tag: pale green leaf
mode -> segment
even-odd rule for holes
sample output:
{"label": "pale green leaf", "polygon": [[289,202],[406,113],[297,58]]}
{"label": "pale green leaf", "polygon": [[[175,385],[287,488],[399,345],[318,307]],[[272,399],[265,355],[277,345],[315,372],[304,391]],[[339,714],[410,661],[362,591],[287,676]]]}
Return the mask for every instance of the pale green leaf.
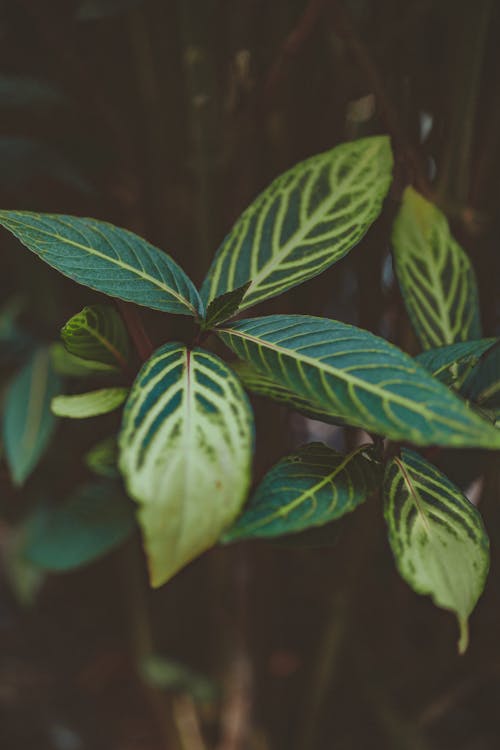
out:
{"label": "pale green leaf", "polygon": [[54,369],[58,374],[70,377],[85,377],[100,376],[112,374],[116,374],[116,367],[101,362],[83,359],[72,354],[67,351],[62,343],[56,341],[50,348],[51,358]]}
{"label": "pale green leaf", "polygon": [[416,361],[430,371],[434,377],[447,385],[452,385],[458,389],[470,371],[478,362],[482,354],[492,347],[496,340],[490,338],[461,342],[428,350],[421,353],[415,357]]}
{"label": "pale green leaf", "polygon": [[202,288],[202,298],[206,303],[225,293],[251,282],[240,305],[241,310],[281,293],[317,275],[348,253],[360,240],[379,214],[391,181],[392,155],[388,137],[377,136],[343,144],[300,163],[276,179],[242,214],[219,249]]}
{"label": "pale green leaf", "polygon": [[103,482],[85,485],[76,490],[63,504],[56,506],[41,505],[27,522],[23,549],[26,559],[44,569],[54,571],[67,571],[92,562],[125,541],[132,533],[134,526],[134,513],[132,504],[116,484]]}
{"label": "pale green leaf", "polygon": [[445,216],[438,208],[410,187],[404,192],[402,205],[394,223],[392,240],[394,251],[395,268],[409,315],[416,333],[424,349],[429,349],[481,337],[481,331],[477,287],[474,271],[466,254],[452,236]]}
{"label": "pale green leaf", "polygon": [[113,387],[109,388],[100,389],[85,393],[72,395],[59,395],[52,399],[51,407],[52,411],[56,416],[79,419],[93,417],[106,414],[119,408],[125,401],[127,397],[129,389],[124,387]]}
{"label": "pale green leaf", "polygon": [[50,408],[51,401],[61,390],[61,381],[52,368],[49,350],[44,347],[36,351],[28,362],[14,378],[7,390],[2,425],[3,438],[6,458],[13,481],[21,486],[36,466],[49,444],[55,425],[55,420]]}
{"label": "pale green leaf", "polygon": [[329,523],[352,511],[380,486],[382,475],[381,467],[373,459],[366,445],[345,456],[320,443],[312,443],[299,449],[276,464],[264,477],[251,497],[242,514],[222,538],[224,542],[257,537],[273,537],[302,531]]}
{"label": "pale green leaf", "polygon": [[0,224],[18,238],[25,246],[63,274],[83,285],[112,296],[151,308],[173,313],[197,316],[203,314],[203,307],[195,287],[181,268],[172,258],[132,232],[95,219],[49,214],[41,214],[17,211],[0,211]]}
{"label": "pale green leaf", "polygon": [[398,441],[407,441],[420,445],[439,445],[471,447],[500,448],[500,435],[496,429],[476,415],[466,404],[407,355],[381,338],[359,328],[323,318],[295,315],[274,315],[226,324],[219,331],[223,340],[239,357],[248,361],[263,374],[281,382],[316,409],[320,408],[342,418],[353,425]]}
{"label": "pale green leaf", "polygon": [[68,352],[82,359],[100,362],[122,370],[126,369],[130,353],[130,343],[127,331],[121,317],[114,307],[110,305],[94,305],[86,307],[79,313],[73,316],[64,326],[61,331],[61,337]]}
{"label": "pale green leaf", "polygon": [[484,588],[489,566],[489,543],[480,514],[457,487],[431,464],[413,451],[403,450],[400,458],[395,458],[388,464],[384,481],[385,513],[390,542],[400,574],[416,592],[431,596],[436,605],[452,611],[456,614],[460,629],[459,651],[463,654],[468,644],[468,619]]}
{"label": "pale green leaf", "polygon": [[233,522],[245,499],[250,479],[253,439],[253,418],[247,398],[240,383],[227,365],[214,355],[199,348],[188,350],[182,344],[170,343],[159,349],[143,367],[135,382],[125,408],[120,439],[120,465],[129,493],[140,504],[139,519],[142,528],[152,586],[160,586],[193,558],[217,542],[224,530]]}
{"label": "pale green leaf", "polygon": [[95,474],[108,478],[116,478],[120,476],[118,468],[118,450],[117,439],[114,435],[95,444],[85,455],[85,462],[88,468]]}

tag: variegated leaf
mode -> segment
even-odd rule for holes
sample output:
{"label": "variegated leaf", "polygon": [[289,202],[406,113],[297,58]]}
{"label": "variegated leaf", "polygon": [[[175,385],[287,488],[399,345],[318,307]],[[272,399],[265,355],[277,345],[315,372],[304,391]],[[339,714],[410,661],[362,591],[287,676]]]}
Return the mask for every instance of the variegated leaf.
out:
{"label": "variegated leaf", "polygon": [[359,241],[379,214],[391,180],[392,156],[388,137],[371,137],[340,145],[330,151],[315,156],[297,165],[276,179],[242,214],[219,249],[202,288],[202,298],[206,303],[225,293],[251,282],[240,305],[240,311],[281,293],[317,275],[341,258]]}
{"label": "variegated leaf", "polygon": [[0,224],[49,265],[75,281],[105,294],[151,308],[173,313],[196,316],[203,316],[203,307],[196,288],[181,268],[171,257],[132,232],[95,219],[14,211],[0,211]]}
{"label": "variegated leaf", "polygon": [[407,310],[418,338],[425,350],[481,337],[481,331],[477,287],[474,271],[466,254],[452,236],[445,216],[438,208],[410,187],[405,190],[402,205],[394,223],[393,240],[395,267]]}
{"label": "variegated leaf", "polygon": [[430,595],[436,604],[455,613],[459,622],[460,632],[459,650],[462,654],[468,645],[468,619],[484,587],[489,566],[489,543],[480,514],[457,487],[432,465],[413,451],[403,450],[400,458],[395,458],[388,464],[384,483],[385,513],[390,542],[400,574],[417,593]]}
{"label": "variegated leaf", "polygon": [[428,444],[471,447],[500,448],[500,436],[497,430],[479,417],[461,400],[407,355],[384,340],[364,330],[332,320],[300,315],[276,315],[259,318],[242,320],[220,328],[219,333],[224,341],[239,357],[248,361],[264,375],[281,382],[298,396],[353,425],[398,441],[409,441],[418,445]]}
{"label": "variegated leaf", "polygon": [[366,446],[357,449],[347,456],[339,453],[321,443],[310,443],[280,461],[266,474],[250,499],[241,516],[223,537],[224,542],[257,537],[272,537],[295,533],[331,522],[352,511],[380,486],[382,475],[381,466],[375,462]]}
{"label": "variegated leaf", "polygon": [[53,413],[58,416],[78,419],[94,417],[109,413],[120,407],[126,400],[129,388],[119,387],[110,388],[100,389],[86,393],[71,395],[60,395],[52,399],[51,408]]}
{"label": "variegated leaf", "polygon": [[239,381],[224,362],[214,355],[199,348],[190,350],[181,344],[171,343],[160,348],[141,369],[126,405],[120,437],[120,465],[129,493],[140,504],[139,519],[143,532],[152,586],[160,586],[192,559],[215,543],[237,515],[245,499],[249,483],[253,441],[253,419],[248,400]]}
{"label": "variegated leaf", "polygon": [[483,354],[464,384],[462,391],[464,395],[472,400],[480,407],[493,413],[497,420],[500,416],[500,340],[496,340],[498,341],[487,351]]}
{"label": "variegated leaf", "polygon": [[83,359],[72,354],[66,350],[62,343],[56,341],[50,348],[51,359],[54,369],[58,374],[70,377],[83,377],[104,376],[116,374],[116,370],[115,366],[92,360]]}
{"label": "variegated leaf", "polygon": [[107,364],[117,369],[126,370],[130,353],[130,343],[127,331],[121,317],[115,308],[110,305],[95,305],[85,307],[81,312],[73,316],[64,326],[61,331],[61,337],[68,352],[82,359],[100,362]]}
{"label": "variegated leaf", "polygon": [[492,347],[496,340],[491,338],[461,342],[428,350],[417,355],[415,359],[428,370],[439,380],[447,385],[452,385],[458,390],[469,373],[479,360],[482,354]]}

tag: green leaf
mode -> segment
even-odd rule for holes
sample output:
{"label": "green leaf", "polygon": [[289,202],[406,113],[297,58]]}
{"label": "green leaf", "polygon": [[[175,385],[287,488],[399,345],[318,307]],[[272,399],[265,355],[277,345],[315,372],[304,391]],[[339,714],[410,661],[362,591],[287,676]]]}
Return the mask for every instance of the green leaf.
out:
{"label": "green leaf", "polygon": [[344,144],[300,163],[276,179],[242,214],[219,249],[202,288],[202,299],[207,302],[229,291],[251,282],[240,306],[241,310],[281,293],[317,275],[348,253],[360,240],[378,216],[391,181],[392,157],[389,140],[386,136],[366,138]]}
{"label": "green leaf", "polygon": [[413,451],[403,450],[400,459],[396,458],[388,464],[384,481],[385,513],[390,543],[399,572],[408,584],[418,593],[430,595],[436,605],[454,612],[458,619],[460,630],[459,652],[464,653],[468,644],[468,618],[484,588],[489,566],[489,543],[480,514],[456,486],[433,466]]}
{"label": "green leaf", "polygon": [[52,368],[49,350],[41,347],[34,353],[29,361],[13,380],[7,391],[2,426],[5,454],[12,478],[15,484],[22,485],[37,465],[48,445],[55,425],[55,420],[50,408],[51,399],[61,390],[61,381]]}
{"label": "green leaf", "polygon": [[40,506],[26,525],[24,554],[27,559],[44,569],[54,571],[67,571],[87,564],[95,560],[125,541],[132,533],[134,526],[134,514],[132,505],[115,484],[102,482],[85,485],[76,490],[65,503],[59,506]]}
{"label": "green leaf", "polygon": [[90,360],[86,360],[71,354],[66,350],[62,343],[56,342],[50,346],[51,359],[54,369],[58,374],[71,377],[85,377],[100,376],[112,374],[116,374],[116,367],[100,362]]}
{"label": "green leaf", "polygon": [[79,419],[99,416],[113,411],[121,406],[125,401],[130,389],[123,387],[108,388],[100,389],[85,393],[72,395],[59,395],[52,399],[51,407],[52,411],[56,416]]}
{"label": "green leaf", "polygon": [[392,238],[393,242],[395,266],[406,307],[416,333],[424,349],[428,349],[480,337],[481,333],[477,287],[474,271],[466,254],[452,236],[446,218],[440,210],[409,186],[404,192],[402,205],[394,223]]}
{"label": "green leaf", "polygon": [[252,365],[244,361],[231,362],[231,367],[238,376],[247,390],[255,395],[268,398],[312,419],[335,425],[344,425],[349,423],[338,415],[334,414],[327,408],[323,407],[318,403],[313,403],[310,398],[303,398],[287,387],[283,380],[275,379],[269,374],[263,375]]}
{"label": "green leaf", "polygon": [[205,319],[203,322],[203,328],[208,329],[212,328],[216,325],[234,316],[238,310],[245,293],[250,285],[250,281],[242,286],[232,291],[225,293],[211,301],[207,308]]}
{"label": "green leaf", "polygon": [[100,362],[122,370],[127,368],[130,352],[129,336],[119,313],[110,305],[94,305],[85,308],[79,313],[71,318],[61,330],[61,337],[68,352],[82,359]]}
{"label": "green leaf", "polygon": [[118,468],[118,448],[116,436],[111,436],[99,442],[90,449],[85,456],[85,462],[88,468],[94,473],[100,476],[112,479],[120,476]]}
{"label": "green leaf", "polygon": [[493,412],[495,415],[500,416],[500,339],[492,347],[484,353],[464,384],[462,392],[479,406],[484,409]]}
{"label": "green leaf", "polygon": [[43,214],[15,211],[0,211],[0,224],[13,234],[29,249],[43,259],[46,263],[77,282],[105,294],[151,308],[173,313],[197,316],[203,314],[203,307],[196,288],[178,264],[170,257],[134,233],[94,219],[61,215]]}
{"label": "green leaf", "polygon": [[125,408],[122,429],[119,440],[121,469],[130,495],[140,503],[139,520],[143,530],[152,586],[160,586],[192,559],[215,543],[237,515],[245,499],[250,479],[253,439],[253,419],[248,400],[238,379],[219,358],[199,348],[189,350],[181,344],[171,343],[160,348],[142,368],[134,384]]}
{"label": "green leaf", "polygon": [[457,343],[424,351],[415,357],[416,361],[430,371],[434,377],[447,385],[452,385],[458,388],[470,371],[477,363],[484,352],[491,348],[495,342],[494,338],[489,338]]}
{"label": "green leaf", "polygon": [[472,412],[461,399],[436,380],[410,357],[384,340],[364,330],[332,320],[300,315],[276,315],[238,321],[219,330],[222,339],[240,358],[248,360],[263,374],[280,381],[315,408],[320,408],[344,419],[353,425],[398,441],[408,441],[418,445],[438,445],[500,448],[500,436],[497,430]]}
{"label": "green leaf", "polygon": [[249,501],[243,513],[223,537],[224,542],[257,537],[273,537],[298,532],[317,526],[322,526],[352,511],[370,495],[380,485],[382,478],[381,466],[372,459],[366,445],[357,449],[347,456],[343,455],[320,443],[313,443],[303,447],[280,461],[266,474]]}

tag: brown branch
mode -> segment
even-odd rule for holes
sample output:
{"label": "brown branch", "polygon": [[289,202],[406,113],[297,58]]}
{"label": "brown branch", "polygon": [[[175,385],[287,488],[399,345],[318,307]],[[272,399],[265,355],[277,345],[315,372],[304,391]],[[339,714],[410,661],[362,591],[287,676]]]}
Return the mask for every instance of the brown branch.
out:
{"label": "brown branch", "polygon": [[139,314],[133,305],[120,300],[115,300],[119,309],[133,343],[140,358],[143,362],[149,359],[154,350],[153,345],[145,329]]}

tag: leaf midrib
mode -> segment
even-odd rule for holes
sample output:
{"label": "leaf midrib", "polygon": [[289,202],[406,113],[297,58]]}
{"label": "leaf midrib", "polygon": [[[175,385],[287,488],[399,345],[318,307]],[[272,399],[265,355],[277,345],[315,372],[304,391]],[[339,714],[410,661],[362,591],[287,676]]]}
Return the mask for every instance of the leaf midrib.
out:
{"label": "leaf midrib", "polygon": [[7,229],[9,224],[13,225],[22,229],[29,229],[77,248],[81,250],[104,260],[125,270],[127,270],[149,282],[163,291],[168,293],[175,297],[177,301],[185,306],[192,311],[195,316],[198,314],[194,306],[184,297],[178,292],[165,284],[160,282],[152,276],[123,261],[115,259],[99,251],[92,247],[83,245],[60,235],[32,225],[9,218],[3,223]]}

